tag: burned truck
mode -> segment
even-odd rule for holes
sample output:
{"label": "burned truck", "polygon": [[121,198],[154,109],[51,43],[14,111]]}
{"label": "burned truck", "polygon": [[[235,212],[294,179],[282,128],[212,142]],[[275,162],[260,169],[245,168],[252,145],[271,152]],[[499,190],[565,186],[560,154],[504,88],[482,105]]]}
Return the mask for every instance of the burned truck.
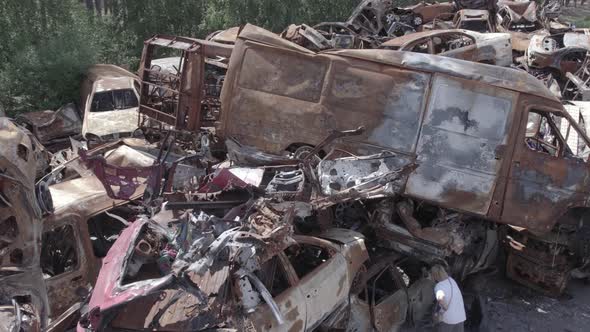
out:
{"label": "burned truck", "polygon": [[[385,197],[384,201],[376,205],[372,214],[364,220],[381,236],[382,245],[430,260],[446,259],[454,272],[462,276],[485,267],[495,242],[504,241],[508,250],[507,272],[511,278],[551,294],[563,291],[572,268],[585,265],[589,255],[587,247],[590,168],[582,153],[589,147],[590,140],[561,104],[543,84],[525,72],[431,55],[384,50],[334,50],[315,53],[261,29],[247,24],[241,31],[234,47],[221,97],[222,107],[219,135],[269,153],[300,156],[313,150],[329,132],[365,126],[364,134],[347,138],[316,151],[322,158],[317,170],[317,184],[324,195],[318,207],[342,208],[342,204]],[[358,186],[366,180],[380,188],[375,195],[361,195]],[[585,143],[570,148],[566,138],[575,132]],[[409,168],[402,177],[388,182],[384,174]]]}

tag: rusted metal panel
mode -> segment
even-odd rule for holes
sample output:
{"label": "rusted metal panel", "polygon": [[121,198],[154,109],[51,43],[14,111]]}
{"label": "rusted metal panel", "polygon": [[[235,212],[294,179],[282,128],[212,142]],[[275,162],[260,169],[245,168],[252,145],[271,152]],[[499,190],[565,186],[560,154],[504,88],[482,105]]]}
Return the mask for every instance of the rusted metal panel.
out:
{"label": "rusted metal panel", "polygon": [[[568,153],[565,141],[559,152],[553,153],[533,150],[527,143],[529,135],[526,134],[526,121],[521,121],[519,132],[515,137],[515,149],[511,162],[510,174],[508,180],[504,207],[502,213],[502,221],[508,223],[523,227],[536,234],[547,233],[558,220],[570,208],[586,206],[590,176],[588,166],[583,160]],[[572,127],[583,140],[587,142],[587,136],[567,113],[562,111],[562,106],[543,103],[538,100],[525,101],[527,113],[521,114],[526,117],[531,111],[536,111],[546,118],[553,111],[556,116],[563,117],[561,121],[568,121]],[[559,127],[555,126],[551,131],[558,142],[561,142]]]}
{"label": "rusted metal panel", "polygon": [[436,77],[433,84],[433,92],[422,128],[417,155],[418,169],[410,176],[405,193],[412,196],[441,203],[446,206],[452,206],[457,209],[483,215],[487,214],[491,201],[502,160],[500,151],[507,142],[512,116],[516,103],[517,94],[440,77]]}
{"label": "rusted metal panel", "polygon": [[[317,145],[326,130],[350,128],[352,123],[365,125],[367,129],[364,135],[344,139],[337,145],[350,151],[368,153],[370,147],[391,150],[409,161],[418,154],[418,167],[405,191],[407,195],[438,202],[444,206],[474,213],[498,221],[502,212],[504,188],[509,167],[506,161],[513,154],[507,138],[515,139],[509,125],[520,118],[521,106],[516,106],[517,95],[541,97],[545,104],[558,105],[555,97],[540,82],[524,72],[425,55],[381,50],[340,50],[314,54],[295,46],[283,47],[287,42],[258,28],[246,26],[239,37],[222,96],[223,104],[221,136],[235,136],[243,143],[277,154],[294,144]],[[420,118],[430,95],[428,114],[422,125]],[[420,125],[422,129],[417,151],[415,138]],[[334,176],[324,172],[326,187]],[[251,70],[257,63],[265,63],[263,70]],[[438,73],[432,84],[426,73]],[[563,112],[562,106],[555,106],[555,112]],[[302,125],[293,126],[293,118]],[[388,109],[393,112],[389,123]],[[338,180],[341,187],[349,184]],[[280,86],[285,79],[290,84]],[[266,73],[266,66],[274,69]],[[388,96],[390,89],[397,92]],[[304,68],[313,68],[310,74]],[[406,112],[395,112],[401,108]]]}
{"label": "rusted metal panel", "polygon": [[225,44],[234,44],[237,38],[238,32],[239,34],[240,27],[233,27],[225,30],[217,31],[209,35],[206,39],[213,42]]}
{"label": "rusted metal panel", "polygon": [[585,34],[581,34],[581,36],[576,36],[578,33],[571,32],[563,34],[550,35],[547,31],[542,31],[541,33],[533,35],[526,53],[527,61],[528,66],[538,68],[553,68],[558,70],[564,75],[568,72],[575,73],[581,66],[582,62],[590,48],[590,42]]}
{"label": "rusted metal panel", "polygon": [[[141,81],[139,113],[148,117],[148,119],[139,119],[140,126],[161,130],[168,125],[177,130],[184,130],[195,131],[205,124],[207,118],[216,116],[211,108],[218,108],[218,96],[210,94],[205,82],[207,65],[217,66],[216,63],[208,60],[220,58],[230,58],[233,46],[209,41],[175,36],[157,35],[145,41],[139,72]],[[180,56],[178,73],[165,73],[153,69],[151,64],[154,59],[154,52],[159,48],[167,48],[176,50]],[[225,70],[224,65],[219,68]]]}
{"label": "rusted metal panel", "polygon": [[510,227],[508,233],[506,246],[508,251],[506,267],[506,273],[509,278],[528,287],[550,296],[558,296],[564,291],[574,265],[574,261],[568,253],[568,240],[566,234],[553,232],[541,237],[537,237],[525,231],[519,231]]}
{"label": "rusted metal panel", "polygon": [[528,48],[529,47],[532,36],[533,35],[521,32],[508,31],[511,37],[512,49],[515,51],[525,53]]}
{"label": "rusted metal panel", "polygon": [[[429,75],[393,69],[383,70],[376,64],[364,63],[356,68],[350,66],[349,62],[333,59],[333,66],[327,67],[332,57],[316,56],[317,61],[293,54],[283,53],[278,58],[274,49],[251,45],[254,49],[246,53],[239,81],[235,83],[237,91],[223,108],[240,106],[240,113],[222,112],[224,131],[235,137],[244,144],[262,147],[266,151],[277,153],[294,143],[318,144],[325,136],[326,129],[350,129],[350,123],[363,123],[371,132],[363,140],[379,146],[386,146],[404,151],[412,151],[423,105],[425,89],[428,85]],[[307,130],[289,125],[289,119],[294,117],[303,123],[317,123],[314,127],[306,126]],[[261,109],[280,107],[281,111],[260,112]],[[258,123],[273,123],[272,127]],[[340,110],[339,114],[334,113],[335,108]],[[372,100],[368,106],[366,100]]]}
{"label": "rusted metal panel", "polygon": [[[437,72],[456,77],[479,81],[483,83],[545,97],[554,100],[554,96],[545,89],[543,84],[526,73],[521,71],[488,66],[457,60],[421,54],[402,52],[393,52],[385,50],[335,50],[318,53],[321,55],[334,55],[350,59],[350,66],[362,65],[359,60],[381,64],[413,71],[426,72]],[[276,35],[257,27],[246,25],[240,34],[236,48],[237,60],[229,62],[235,75],[228,76],[227,81],[234,83],[237,75],[242,69],[238,70],[242,65],[242,60],[247,49],[263,47],[259,44],[271,45],[284,50],[279,54],[284,54],[288,51],[302,51],[295,53],[290,53],[294,56],[302,56],[308,54],[308,58],[318,62],[322,61],[324,57],[314,57],[312,52],[280,38]],[[257,42],[261,44],[248,43],[247,41]],[[301,71],[299,75],[303,75],[306,73]],[[234,87],[225,90],[233,90]]]}
{"label": "rusted metal panel", "polygon": [[284,324],[280,325],[274,320],[273,315],[268,305],[264,304],[258,309],[249,315],[249,317],[255,326],[256,326],[262,331],[298,331],[306,329],[306,319],[307,315],[306,300],[299,287],[291,287],[278,295],[275,299],[280,311],[283,315],[285,319]]}
{"label": "rusted metal panel", "polygon": [[460,59],[477,62],[481,62],[503,66],[510,66],[512,63],[512,51],[510,41],[510,35],[505,33],[489,33],[483,34],[472,31],[459,29],[450,29],[446,30],[436,30],[419,32],[392,39],[382,44],[380,48],[388,48],[403,51],[410,51],[423,52],[426,45],[429,53]]}

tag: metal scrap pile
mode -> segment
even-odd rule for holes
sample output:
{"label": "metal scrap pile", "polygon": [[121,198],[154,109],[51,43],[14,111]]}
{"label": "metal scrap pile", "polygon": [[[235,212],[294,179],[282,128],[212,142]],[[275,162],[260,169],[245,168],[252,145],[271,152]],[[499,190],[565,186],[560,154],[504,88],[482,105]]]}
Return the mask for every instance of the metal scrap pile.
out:
{"label": "metal scrap pile", "polygon": [[[457,280],[498,267],[498,255],[505,258],[507,276],[551,296],[562,293],[570,276],[587,277],[590,260],[589,138],[586,134],[584,104],[572,103],[588,99],[590,33],[559,21],[559,3],[463,1],[396,7],[393,2],[364,0],[347,21],[288,27],[279,35],[251,25],[213,33],[206,40],[160,35],[146,40],[138,76],[103,64],[90,70],[81,115],[74,106],[18,117],[14,123],[0,117],[0,314],[2,326],[12,331],[61,330],[76,326],[79,331],[132,330],[186,331],[217,330],[229,331],[343,329],[349,331],[393,331],[405,326],[422,327],[430,321],[434,284],[428,270],[433,264],[444,264]],[[158,60],[156,54],[178,55]]]}
{"label": "metal scrap pile", "polygon": [[590,49],[590,33],[588,29],[577,29],[572,24],[559,20],[561,3],[557,1],[546,1],[540,4],[534,1],[462,1],[435,3],[422,2],[405,8],[396,7],[395,2],[387,0],[364,0],[353,12],[346,22],[325,22],[312,26],[306,24],[289,26],[280,36],[311,50],[318,51],[330,49],[390,49],[439,55],[500,66],[510,66],[524,70],[545,82],[559,98],[569,101],[588,100],[588,64],[586,60],[587,53]]}

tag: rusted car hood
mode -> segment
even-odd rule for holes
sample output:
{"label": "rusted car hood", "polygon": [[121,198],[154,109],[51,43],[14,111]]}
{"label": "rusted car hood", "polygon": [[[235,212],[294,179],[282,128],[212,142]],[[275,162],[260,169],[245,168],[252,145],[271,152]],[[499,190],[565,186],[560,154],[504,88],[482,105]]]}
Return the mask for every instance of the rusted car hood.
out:
{"label": "rusted car hood", "polygon": [[[229,217],[219,220],[202,213],[197,215],[186,214],[178,220],[177,227],[170,228],[167,223],[157,223],[158,215],[152,221],[145,216],[139,217],[134,223],[124,230],[111,248],[104,260],[94,291],[88,306],[88,312],[83,315],[78,330],[83,332],[83,327],[89,327],[93,330],[105,328],[107,324],[151,327],[158,330],[200,330],[213,327],[241,325],[240,320],[232,320],[222,307],[231,307],[231,317],[239,317],[238,302],[226,300],[224,288],[239,277],[255,278],[252,273],[260,269],[262,264],[293,243],[291,222],[293,215],[290,208],[287,212],[280,212],[261,200],[249,202],[250,211],[256,211],[247,217],[247,226],[239,227],[240,223]],[[138,272],[137,261],[142,254],[140,243],[148,247],[150,252],[155,248],[160,258],[162,248],[146,244],[150,240],[165,241],[167,250],[175,250],[173,261],[164,271],[158,258],[159,276],[143,275],[137,279],[127,279],[136,277]],[[146,309],[146,315],[133,320],[127,318],[126,310],[131,307],[124,305],[133,301],[133,307]],[[180,298],[179,305],[185,308],[170,312],[166,310],[172,302],[171,298]],[[256,305],[247,298],[241,302],[253,309]],[[219,255],[221,250],[228,250],[228,254]],[[245,292],[244,285],[240,283],[241,292]],[[185,310],[193,313],[189,317]],[[253,253],[245,256],[244,251]],[[166,295],[161,299],[157,294]]]}

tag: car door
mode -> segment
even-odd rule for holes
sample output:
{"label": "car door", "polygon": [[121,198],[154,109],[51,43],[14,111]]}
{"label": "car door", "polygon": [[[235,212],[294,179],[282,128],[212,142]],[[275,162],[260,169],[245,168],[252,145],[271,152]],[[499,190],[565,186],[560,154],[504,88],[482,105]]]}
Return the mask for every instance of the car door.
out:
{"label": "car door", "polygon": [[417,147],[417,170],[410,175],[404,194],[475,214],[484,215],[488,213],[497,181],[501,174],[502,156],[501,151],[507,143],[508,135],[511,126],[514,107],[518,94],[512,91],[444,76],[436,75]]}
{"label": "car door", "polygon": [[300,280],[298,286],[305,299],[307,308],[306,331],[313,330],[333,312],[339,306],[348,300],[350,280],[347,271],[347,263],[338,246],[329,241],[313,237],[295,236],[296,244],[290,247],[285,251],[290,262]]}
{"label": "car door", "polygon": [[[451,49],[449,48],[453,46],[451,46],[446,50],[438,54],[439,55],[457,59],[460,59],[470,61],[479,62],[480,59],[477,58],[479,45],[476,44],[475,38],[461,33],[454,33],[452,38],[458,41],[454,44],[459,46]],[[444,42],[449,44],[449,41]],[[447,37],[446,39],[451,39]]]}
{"label": "car door", "polygon": [[513,154],[502,215],[502,220],[508,223],[528,228],[534,232],[542,233],[550,230],[558,218],[565,213],[569,207],[584,206],[588,196],[590,181],[590,170],[587,160],[587,154],[588,144],[579,139],[584,135],[576,129],[571,118],[567,117],[561,110],[552,110],[543,105],[536,105],[528,107],[519,128],[515,150]]}
{"label": "car door", "polygon": [[285,254],[281,252],[263,265],[259,274],[259,278],[271,294],[284,320],[284,324],[279,324],[269,305],[265,303],[258,308],[249,316],[257,331],[301,331],[305,330],[306,322],[306,302],[301,290],[298,286],[299,280],[288,259]]}
{"label": "car door", "polygon": [[40,263],[46,283],[50,308],[50,317],[55,318],[62,314],[73,305],[81,300],[81,297],[86,294],[86,289],[88,285],[85,272],[86,268],[86,253],[83,249],[80,239],[80,233],[77,216],[69,216],[57,222],[46,226],[43,231]]}
{"label": "car door", "polygon": [[[353,329],[368,317],[370,320],[370,324],[376,332],[390,332],[399,331],[406,320],[408,313],[409,303],[408,290],[404,281],[403,277],[395,264],[396,257],[385,257],[374,260],[364,275],[362,289],[358,295],[351,296],[351,315],[355,321],[349,321],[348,330]],[[367,326],[363,328],[367,331]]]}
{"label": "car door", "polygon": [[383,272],[378,274],[374,280],[369,280],[371,283],[370,287],[371,301],[373,316],[373,324],[377,332],[390,332],[399,331],[406,320],[409,304],[407,289],[400,276],[392,276],[399,273],[395,266],[389,266]]}

